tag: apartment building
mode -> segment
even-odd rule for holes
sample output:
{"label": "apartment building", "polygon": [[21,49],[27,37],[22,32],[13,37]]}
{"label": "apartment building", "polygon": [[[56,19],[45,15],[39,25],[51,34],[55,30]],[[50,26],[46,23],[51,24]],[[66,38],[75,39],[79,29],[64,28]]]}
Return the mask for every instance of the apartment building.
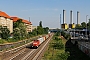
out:
{"label": "apartment building", "polygon": [[6,26],[9,30],[11,34],[13,31],[13,21],[10,17],[9,15],[8,15],[4,12],[0,11],[0,26]]}
{"label": "apartment building", "polygon": [[22,23],[23,21],[26,26],[26,31],[28,32],[32,32],[32,23],[27,20],[22,20]]}
{"label": "apartment building", "polygon": [[[27,20],[22,19],[22,21],[26,26],[26,31],[28,32],[32,32],[32,23]],[[13,22],[15,22],[20,19],[22,18],[15,17],[11,17],[12,20],[13,18]]]}

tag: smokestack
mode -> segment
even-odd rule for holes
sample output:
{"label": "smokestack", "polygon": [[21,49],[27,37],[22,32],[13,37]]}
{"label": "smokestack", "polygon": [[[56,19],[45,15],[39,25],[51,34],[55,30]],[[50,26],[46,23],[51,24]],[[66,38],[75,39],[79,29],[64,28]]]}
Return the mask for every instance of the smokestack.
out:
{"label": "smokestack", "polygon": [[72,24],[73,18],[73,13],[71,9],[70,14],[70,24]]}
{"label": "smokestack", "polygon": [[80,14],[78,10],[77,12],[77,24],[79,24],[80,18]]}
{"label": "smokestack", "polygon": [[65,9],[64,11],[63,9],[63,25],[65,23],[66,13]]}

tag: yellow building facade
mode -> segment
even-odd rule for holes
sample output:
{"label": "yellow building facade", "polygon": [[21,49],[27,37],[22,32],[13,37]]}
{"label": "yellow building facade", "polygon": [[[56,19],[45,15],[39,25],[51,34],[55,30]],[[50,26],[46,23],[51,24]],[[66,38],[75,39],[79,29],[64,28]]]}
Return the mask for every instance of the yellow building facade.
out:
{"label": "yellow building facade", "polygon": [[68,24],[62,24],[61,27],[63,29],[68,29]]}
{"label": "yellow building facade", "polygon": [[75,24],[69,24],[69,28],[75,28]]}
{"label": "yellow building facade", "polygon": [[13,20],[9,18],[11,17],[4,12],[0,11],[0,26],[6,26],[9,30],[11,34],[13,31]]}

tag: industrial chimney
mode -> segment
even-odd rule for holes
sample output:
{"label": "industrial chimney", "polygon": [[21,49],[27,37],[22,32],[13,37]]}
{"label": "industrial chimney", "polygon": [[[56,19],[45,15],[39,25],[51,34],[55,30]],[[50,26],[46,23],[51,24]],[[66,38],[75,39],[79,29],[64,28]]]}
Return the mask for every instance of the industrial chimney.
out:
{"label": "industrial chimney", "polygon": [[67,11],[63,10],[63,24],[65,24],[66,12]]}
{"label": "industrial chimney", "polygon": [[78,10],[77,12],[77,24],[79,24],[80,18],[80,14]]}
{"label": "industrial chimney", "polygon": [[73,13],[71,9],[70,14],[70,24],[74,23],[72,22],[73,20]]}

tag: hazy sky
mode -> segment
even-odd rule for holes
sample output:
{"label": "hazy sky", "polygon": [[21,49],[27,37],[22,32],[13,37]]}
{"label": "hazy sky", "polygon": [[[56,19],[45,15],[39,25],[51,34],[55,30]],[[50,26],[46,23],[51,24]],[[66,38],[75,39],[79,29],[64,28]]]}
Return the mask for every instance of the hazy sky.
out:
{"label": "hazy sky", "polygon": [[[82,21],[86,21],[86,15],[88,15],[88,20],[90,17],[90,6],[89,8],[90,4],[90,0],[0,0],[0,10],[6,12],[8,15],[13,16],[17,16],[21,18],[26,19],[28,20],[30,16],[30,19],[33,25],[36,26],[39,24],[39,21],[42,21],[44,27],[47,26],[51,28],[59,28],[60,14],[63,15],[62,12],[63,14],[63,9],[67,10],[66,11],[66,21],[64,22],[69,23],[70,23],[70,10],[74,11],[73,12],[73,22],[76,23],[76,18],[77,20],[76,14],[77,16],[77,11],[81,12],[80,13],[80,19],[79,23],[84,22]],[[62,17],[61,18],[63,21]]]}

